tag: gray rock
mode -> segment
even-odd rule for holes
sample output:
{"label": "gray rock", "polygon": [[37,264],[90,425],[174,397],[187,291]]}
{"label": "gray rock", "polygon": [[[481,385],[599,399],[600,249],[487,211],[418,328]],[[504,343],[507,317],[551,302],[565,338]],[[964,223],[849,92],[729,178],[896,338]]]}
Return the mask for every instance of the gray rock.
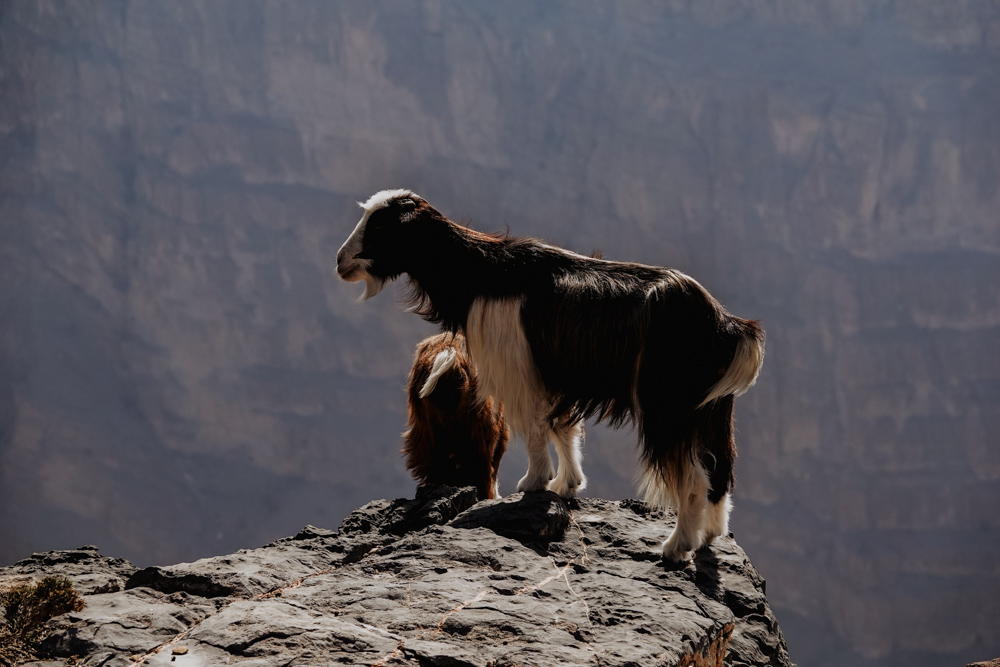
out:
{"label": "gray rock", "polygon": [[106,654],[125,657],[146,652],[173,639],[217,612],[217,606],[210,600],[182,593],[166,594],[144,588],[113,593],[85,596],[86,606],[82,611],[65,614],[52,622],[60,630],[49,635],[43,643],[43,653],[50,656],[65,657],[76,655]]}
{"label": "gray rock", "polygon": [[183,592],[204,597],[251,596],[260,595],[290,584],[302,578],[344,563],[356,562],[374,548],[392,541],[395,536],[444,523],[477,501],[474,487],[459,489],[444,486],[434,489],[419,489],[416,499],[376,500],[354,511],[342,522],[340,533],[307,525],[296,537],[280,540],[259,549],[241,551],[235,554],[202,559],[191,563],[149,567],[135,572],[126,583],[125,588],[148,587],[164,593]]}
{"label": "gray rock", "polygon": [[164,593],[183,592],[206,598],[236,596],[248,597],[265,593],[288,584],[297,579],[331,567],[344,557],[341,544],[332,544],[326,537],[272,544],[259,549],[243,551],[230,555],[201,559],[192,563],[143,568],[132,575],[126,583],[127,590],[144,586]]}
{"label": "gray rock", "polygon": [[458,490],[448,486],[433,487],[418,487],[415,499],[377,500],[357,509],[345,518],[340,527],[340,532],[345,534],[362,533],[376,533],[400,535],[432,525],[440,525],[455,518],[459,513],[477,503],[475,487],[465,487]]}
{"label": "gray rock", "polygon": [[[415,500],[375,501],[350,514],[337,533],[309,526],[292,538],[228,556],[135,572],[124,591],[88,595],[85,610],[54,619],[43,647],[47,657],[93,657],[95,664],[221,664],[238,661],[241,665],[413,664],[434,665],[722,665],[791,667],[784,640],[765,598],[763,580],[731,537],[720,538],[685,565],[663,564],[658,550],[672,520],[636,501],[577,500],[567,503],[550,493],[516,494],[501,501],[484,501],[468,508],[467,489],[423,490]],[[52,561],[52,574],[68,563]],[[173,646],[187,651],[173,656]]]}
{"label": "gray rock", "polygon": [[5,587],[39,580],[55,572],[71,580],[77,591],[85,595],[122,591],[126,581],[137,569],[125,559],[102,557],[97,547],[89,545],[72,550],[62,550],[37,553],[6,568],[0,569],[0,586]]}

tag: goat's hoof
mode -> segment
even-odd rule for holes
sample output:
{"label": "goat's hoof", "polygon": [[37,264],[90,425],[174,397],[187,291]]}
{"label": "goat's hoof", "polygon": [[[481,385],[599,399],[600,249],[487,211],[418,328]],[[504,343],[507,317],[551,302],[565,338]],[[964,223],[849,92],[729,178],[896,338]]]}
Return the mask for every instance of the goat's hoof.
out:
{"label": "goat's hoof", "polygon": [[662,556],[663,562],[674,564],[681,564],[690,562],[691,558],[691,551],[669,551],[664,549]]}
{"label": "goat's hoof", "polygon": [[549,485],[548,489],[566,500],[570,499],[576,496],[577,492],[577,488],[566,485],[559,485],[554,482]]}
{"label": "goat's hoof", "polygon": [[697,550],[700,545],[696,546],[684,543],[684,542],[671,536],[671,538],[664,542],[662,546],[662,556],[664,561],[675,563],[681,563],[691,560],[693,551]]}
{"label": "goat's hoof", "polygon": [[552,481],[548,486],[549,490],[555,493],[564,499],[570,499],[576,496],[576,494],[586,488],[587,481],[585,477],[578,480],[567,480],[558,478]]}
{"label": "goat's hoof", "polygon": [[517,486],[517,492],[525,492],[542,491],[547,489],[548,479],[532,478],[525,476],[519,482]]}

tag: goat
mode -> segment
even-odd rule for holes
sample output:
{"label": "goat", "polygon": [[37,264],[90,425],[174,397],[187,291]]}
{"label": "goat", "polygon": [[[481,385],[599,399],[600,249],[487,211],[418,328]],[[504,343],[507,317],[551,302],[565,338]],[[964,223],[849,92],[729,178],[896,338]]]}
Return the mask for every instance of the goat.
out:
{"label": "goat", "polygon": [[499,497],[497,477],[500,461],[507,448],[509,433],[504,419],[502,406],[491,398],[479,399],[475,369],[469,358],[465,338],[461,333],[442,333],[419,342],[408,384],[409,428],[404,434],[403,452],[406,457],[406,465],[420,485],[476,486],[479,500]]}
{"label": "goat", "polygon": [[[695,280],[677,270],[587,257],[533,239],[482,233],[454,223],[410,190],[385,190],[363,202],[364,215],[337,254],[337,271],[342,280],[366,283],[360,301],[376,296],[388,282],[406,273],[409,279],[411,310],[450,332],[463,331],[478,374],[480,396],[496,396],[513,431],[525,440],[530,465],[517,491],[551,490],[567,499],[585,487],[580,450],[583,420],[592,417],[616,427],[631,422],[638,427],[643,472],[640,487],[650,505],[677,508],[677,525],[662,547],[664,560],[678,561],[728,530],[736,452],[733,425],[734,398],[754,384],[764,359],[764,333],[757,322],[734,317]],[[547,449],[550,438],[558,451],[558,470],[554,472]]]}

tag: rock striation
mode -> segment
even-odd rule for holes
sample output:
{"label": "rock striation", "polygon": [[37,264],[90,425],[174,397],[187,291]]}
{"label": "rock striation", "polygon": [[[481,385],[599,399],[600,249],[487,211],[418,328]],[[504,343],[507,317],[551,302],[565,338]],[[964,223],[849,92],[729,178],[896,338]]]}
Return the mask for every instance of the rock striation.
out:
{"label": "rock striation", "polygon": [[352,665],[663,665],[687,667],[756,666],[791,667],[785,641],[765,598],[765,582],[732,537],[721,538],[683,567],[663,564],[657,548],[674,520],[634,500],[579,499],[568,503],[548,491],[477,502],[473,488],[422,489],[414,500],[373,501],[349,514],[337,532],[309,526],[295,535],[252,550],[177,565],[139,569],[122,560],[102,557],[94,547],[37,554],[0,571],[0,586],[53,574],[68,576],[85,596],[86,608],[52,620],[39,665],[66,665],[69,659],[111,667],[139,664]]}

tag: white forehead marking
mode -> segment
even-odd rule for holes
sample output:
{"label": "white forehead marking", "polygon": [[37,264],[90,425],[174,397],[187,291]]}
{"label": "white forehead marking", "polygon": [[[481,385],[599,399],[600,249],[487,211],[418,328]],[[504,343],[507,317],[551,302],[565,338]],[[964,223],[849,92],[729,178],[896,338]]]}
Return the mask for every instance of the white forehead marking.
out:
{"label": "white forehead marking", "polygon": [[394,190],[383,190],[374,194],[364,203],[358,201],[358,205],[364,209],[364,213],[361,219],[350,236],[341,247],[342,252],[349,250],[351,257],[361,251],[361,239],[368,219],[374,211],[387,206],[394,199],[401,197],[417,197],[413,192],[407,189],[398,189]]}
{"label": "white forehead marking", "polygon": [[359,206],[365,210],[365,217],[369,216],[371,213],[380,208],[388,206],[391,201],[397,198],[406,197],[417,197],[412,191],[407,189],[397,189],[393,190],[383,190],[374,194],[364,203],[359,202]]}

